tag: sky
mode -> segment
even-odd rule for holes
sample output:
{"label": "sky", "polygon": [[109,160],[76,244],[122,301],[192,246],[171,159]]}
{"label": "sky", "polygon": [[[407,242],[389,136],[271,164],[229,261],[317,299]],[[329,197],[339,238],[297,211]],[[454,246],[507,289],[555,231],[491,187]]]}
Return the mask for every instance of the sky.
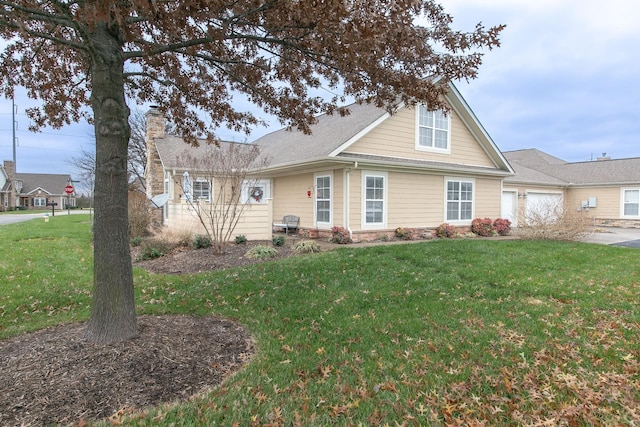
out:
{"label": "sky", "polygon": [[[640,60],[638,43],[640,39],[640,2],[625,0],[610,0],[605,3],[593,0],[442,0],[445,10],[454,17],[453,28],[470,32],[479,21],[488,27],[505,23],[507,27],[501,34],[501,48],[486,52],[477,78],[469,82],[455,82],[457,87],[499,149],[503,151],[535,148],[570,162],[590,161],[605,154],[615,159],[640,156]],[[68,162],[73,156],[77,157],[82,149],[91,150],[94,143],[92,127],[85,123],[71,125],[58,130],[46,128],[40,133],[28,132],[29,120],[24,114],[25,109],[38,103],[27,98],[24,90],[19,90],[15,100],[17,129],[17,171],[23,173],[76,173]],[[0,97],[0,160],[11,160],[13,156],[11,121],[12,101]],[[225,129],[220,130],[219,137],[226,140],[249,141],[281,127],[276,120],[264,117],[271,123],[269,128],[260,127],[250,136],[233,134]],[[133,109],[145,110],[145,106],[129,105]]]}

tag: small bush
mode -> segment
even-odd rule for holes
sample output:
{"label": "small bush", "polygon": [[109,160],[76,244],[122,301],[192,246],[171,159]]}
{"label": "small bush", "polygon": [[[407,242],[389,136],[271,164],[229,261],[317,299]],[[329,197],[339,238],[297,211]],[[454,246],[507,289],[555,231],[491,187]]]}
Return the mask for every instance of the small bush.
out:
{"label": "small bush", "polygon": [[457,233],[456,227],[447,223],[444,223],[442,224],[436,228],[436,236],[439,238],[452,238],[456,237]]}
{"label": "small bush", "polygon": [[344,227],[334,226],[332,229],[332,235],[331,242],[339,244],[347,244],[352,242],[349,232]]}
{"label": "small bush", "polygon": [[475,218],[472,222],[471,227],[471,231],[475,234],[479,236],[485,237],[489,237],[494,234],[493,221],[489,218],[480,219],[482,218]]}
{"label": "small bush", "polygon": [[577,212],[560,206],[553,206],[537,211],[527,212],[525,216],[525,221],[518,226],[518,235],[521,239],[532,240],[540,240],[571,241],[580,240],[590,233],[590,219],[581,212]]}
{"label": "small bush", "polygon": [[407,228],[399,227],[395,229],[395,236],[404,240],[413,240],[415,239],[416,231],[411,228]]}
{"label": "small bush", "polygon": [[238,244],[245,244],[247,243],[247,239],[245,235],[237,235],[235,238],[235,243]]}
{"label": "small bush", "polygon": [[141,260],[146,260],[155,259],[160,257],[164,255],[170,251],[170,247],[165,241],[158,239],[153,238],[149,238],[144,240],[141,244],[141,252],[138,258]]}
{"label": "small bush", "polygon": [[283,246],[285,243],[285,237],[281,235],[277,235],[272,237],[272,244],[277,247]]}
{"label": "small bush", "polygon": [[257,245],[252,248],[245,253],[245,257],[252,259],[265,259],[272,258],[276,257],[278,253],[276,249],[272,247],[261,245]]}
{"label": "small bush", "polygon": [[496,232],[501,236],[507,236],[511,231],[511,221],[507,219],[499,218],[493,222],[493,227]]}
{"label": "small bush", "polygon": [[132,246],[137,247],[141,245],[141,244],[144,240],[144,238],[140,236],[138,236],[133,238],[132,238],[130,243],[131,243]]}
{"label": "small bush", "polygon": [[318,244],[314,241],[310,240],[300,240],[294,244],[293,249],[298,253],[311,253],[320,252],[320,248]]}
{"label": "small bush", "polygon": [[193,243],[194,248],[198,249],[207,248],[211,246],[212,245],[212,241],[210,237],[207,235],[203,235],[199,234],[195,236]]}

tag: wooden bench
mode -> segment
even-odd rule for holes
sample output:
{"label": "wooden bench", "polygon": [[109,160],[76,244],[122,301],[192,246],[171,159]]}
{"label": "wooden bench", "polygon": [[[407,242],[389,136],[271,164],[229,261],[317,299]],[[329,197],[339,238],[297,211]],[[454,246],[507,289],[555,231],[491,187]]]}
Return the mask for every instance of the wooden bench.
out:
{"label": "wooden bench", "polygon": [[289,230],[297,230],[299,226],[300,217],[293,215],[287,215],[283,217],[282,222],[278,223],[273,223],[273,227],[281,228],[285,230],[285,234],[288,235]]}

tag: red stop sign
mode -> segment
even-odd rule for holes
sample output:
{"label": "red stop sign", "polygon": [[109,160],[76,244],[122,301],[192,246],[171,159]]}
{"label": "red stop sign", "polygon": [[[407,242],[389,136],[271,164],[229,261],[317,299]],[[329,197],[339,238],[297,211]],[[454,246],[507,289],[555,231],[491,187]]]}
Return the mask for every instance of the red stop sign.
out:
{"label": "red stop sign", "polygon": [[67,185],[64,190],[66,194],[72,194],[74,190],[74,187],[70,185]]}

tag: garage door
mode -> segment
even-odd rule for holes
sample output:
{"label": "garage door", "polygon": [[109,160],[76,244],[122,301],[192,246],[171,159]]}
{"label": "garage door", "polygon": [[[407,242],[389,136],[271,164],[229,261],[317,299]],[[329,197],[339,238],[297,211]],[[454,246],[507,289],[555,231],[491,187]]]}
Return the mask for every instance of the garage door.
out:
{"label": "garage door", "polygon": [[562,213],[563,207],[563,199],[562,194],[556,193],[538,193],[528,192],[526,196],[526,202],[525,219],[527,223],[554,223]]}
{"label": "garage door", "polygon": [[502,194],[501,218],[508,219],[513,226],[517,226],[516,221],[517,217],[516,214],[517,192],[513,191],[504,191]]}

